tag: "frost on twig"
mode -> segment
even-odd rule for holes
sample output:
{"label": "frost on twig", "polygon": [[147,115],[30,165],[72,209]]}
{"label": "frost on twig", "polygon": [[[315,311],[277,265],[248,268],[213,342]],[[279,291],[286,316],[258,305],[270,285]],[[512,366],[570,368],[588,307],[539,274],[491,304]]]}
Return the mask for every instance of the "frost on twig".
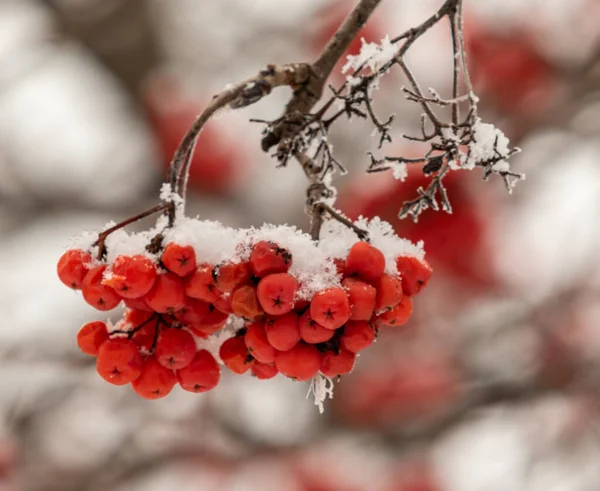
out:
{"label": "frost on twig", "polygon": [[312,395],[314,398],[314,403],[319,409],[320,414],[323,414],[324,410],[324,403],[327,398],[333,399],[333,394],[334,384],[333,380],[319,373],[319,374],[312,378],[306,398],[307,399]]}

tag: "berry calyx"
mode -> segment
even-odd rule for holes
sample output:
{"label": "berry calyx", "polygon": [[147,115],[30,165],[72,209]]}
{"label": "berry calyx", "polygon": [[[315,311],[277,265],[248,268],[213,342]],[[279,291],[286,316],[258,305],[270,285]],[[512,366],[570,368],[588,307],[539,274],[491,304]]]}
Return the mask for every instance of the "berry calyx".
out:
{"label": "berry calyx", "polygon": [[188,332],[182,329],[169,328],[162,331],[159,336],[156,344],[155,353],[156,358],[161,365],[172,370],[178,370],[183,368],[190,364],[196,353],[196,344],[193,336]]}
{"label": "berry calyx", "polygon": [[343,280],[342,285],[347,294],[351,311],[350,320],[369,320],[373,314],[376,304],[377,291],[375,287],[359,279],[350,277]]}
{"label": "berry calyx", "polygon": [[101,311],[106,311],[111,310],[118,306],[121,301],[121,297],[111,288],[102,284],[104,273],[107,267],[103,265],[92,268],[88,271],[83,280],[81,286],[82,294],[85,301],[92,306]]}
{"label": "berry calyx", "polygon": [[286,273],[280,273],[276,274],[271,274],[262,278],[258,284],[256,292],[258,300],[266,313],[272,315],[282,315],[292,311],[294,304],[294,298],[299,286],[297,280],[292,276]]}
{"label": "berry calyx", "polygon": [[108,382],[114,385],[124,385],[132,382],[138,378],[142,372],[143,360],[136,344],[132,341],[124,339],[110,339],[101,345],[99,349],[96,361],[96,368],[99,375]]}
{"label": "berry calyx", "polygon": [[211,353],[206,350],[199,350],[190,364],[176,372],[176,376],[182,389],[191,392],[199,393],[209,391],[218,385],[220,378],[220,369],[217,362]]}
{"label": "berry calyx", "polygon": [[262,363],[273,363],[275,354],[275,350],[268,340],[265,332],[264,323],[260,322],[253,322],[247,329],[244,338],[246,346],[250,354],[257,360]]}
{"label": "berry calyx", "polygon": [[311,302],[310,311],[311,318],[322,326],[328,329],[334,330],[342,326],[350,319],[351,313],[350,305],[345,291],[341,288],[333,287],[315,294]]}
{"label": "berry calyx", "polygon": [[284,248],[280,248],[276,243],[268,241],[258,241],[252,248],[249,262],[250,268],[253,274],[260,278],[269,274],[282,273],[287,272],[292,263],[292,256],[288,250]]}
{"label": "berry calyx", "polygon": [[91,255],[83,250],[77,249],[72,249],[65,252],[60,258],[57,265],[57,273],[61,281],[67,286],[74,289],[80,289],[84,278],[89,270],[89,265],[91,262]]}
{"label": "berry calyx", "polygon": [[196,270],[186,281],[185,292],[187,296],[205,301],[211,303],[217,300],[217,298],[223,293],[217,288],[213,272],[213,266],[208,264],[201,264]]}
{"label": "berry calyx", "polygon": [[161,257],[161,262],[166,269],[180,277],[184,277],[195,271],[196,267],[196,256],[194,248],[191,245],[183,246],[173,242],[166,246]]}
{"label": "berry calyx", "polygon": [[265,331],[268,341],[276,350],[283,351],[291,350],[301,339],[299,328],[299,316],[294,312],[289,313],[278,317],[270,317],[266,319],[265,326]]}
{"label": "berry calyx", "polygon": [[100,346],[109,339],[106,323],[99,321],[95,321],[84,324],[77,335],[77,344],[82,352],[89,355],[96,356],[98,353]]}
{"label": "berry calyx", "polygon": [[303,343],[299,343],[288,351],[281,352],[277,352],[275,356],[275,364],[279,372],[290,378],[300,381],[305,381],[310,379],[318,373],[321,364],[319,352],[315,346]]}
{"label": "berry calyx", "polygon": [[307,310],[299,319],[299,331],[302,340],[310,344],[316,344],[328,341],[334,336],[335,332],[320,325],[311,318],[310,311]]}
{"label": "berry calyx", "polygon": [[255,362],[253,358],[248,351],[243,336],[238,336],[227,339],[222,345],[220,349],[219,354],[224,364],[233,372],[241,375],[247,372]]}
{"label": "berry calyx", "polygon": [[410,296],[404,296],[401,302],[396,306],[390,310],[388,310],[379,315],[375,320],[376,325],[389,326],[399,326],[405,324],[408,320],[412,312],[412,300]]}
{"label": "berry calyx", "polygon": [[398,271],[401,276],[401,282],[403,291],[405,295],[412,296],[418,294],[428,283],[433,271],[430,265],[425,259],[421,259],[411,256],[400,256],[396,258],[396,263]]}
{"label": "berry calyx", "polygon": [[367,281],[375,281],[384,274],[385,266],[385,257],[381,251],[366,242],[356,242],[350,249],[346,261],[346,267],[345,274],[348,276],[356,276]]}
{"label": "berry calyx", "polygon": [[152,288],[157,276],[156,270],[153,263],[146,257],[142,255],[136,255],[132,256],[122,255],[117,257],[109,269],[102,283],[112,288],[123,298],[136,299],[146,295]]}
{"label": "berry calyx", "polygon": [[171,392],[176,383],[176,378],[173,371],[163,366],[153,357],[149,357],[144,362],[140,376],[131,383],[133,390],[141,397],[145,399],[159,399],[164,397]]}

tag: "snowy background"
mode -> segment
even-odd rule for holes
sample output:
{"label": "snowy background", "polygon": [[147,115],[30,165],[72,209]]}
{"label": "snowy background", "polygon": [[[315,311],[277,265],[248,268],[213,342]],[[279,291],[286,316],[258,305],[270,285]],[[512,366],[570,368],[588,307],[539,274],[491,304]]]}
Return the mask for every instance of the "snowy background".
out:
{"label": "snowy background", "polygon": [[[323,416],[305,398],[308,386],[279,378],[269,381],[227,375],[215,391],[201,396],[176,390],[163,401],[142,401],[126,387],[111,387],[96,375],[92,359],[78,353],[74,337],[80,325],[98,315],[56,279],[55,265],[70,237],[153,206],[169,159],[191,120],[216,90],[254,74],[267,64],[312,60],[355,2],[347,0],[0,0],[0,306],[0,491],[164,490],[247,491],[595,491],[600,489],[600,78],[600,2],[596,0],[464,0],[468,55],[483,118],[499,127],[523,152],[512,161],[513,168],[528,175],[509,198],[499,179],[482,182],[477,171],[453,173],[447,184],[454,215],[426,211],[417,225],[394,218],[403,200],[412,198],[423,179],[414,168],[404,184],[385,174],[365,175],[367,152],[377,145],[369,126],[359,121],[339,124],[332,136],[335,153],[353,172],[337,181],[340,207],[352,217],[380,215],[411,240],[422,240],[435,273],[428,289],[417,299],[412,320],[402,329],[386,331],[340,383]],[[235,227],[284,222],[306,228],[304,175],[297,166],[281,169],[259,148],[260,128],[248,118],[278,118],[290,92],[279,88],[261,103],[211,122],[201,138],[192,171],[188,211]],[[448,95],[451,57],[448,29],[437,27],[416,43],[407,59],[423,84]],[[435,11],[441,0],[391,0],[384,3],[361,34],[370,42],[399,34]],[[394,71],[382,80],[375,107],[397,114],[388,154],[419,155],[400,135],[418,133],[420,113],[401,99],[402,74]]]}

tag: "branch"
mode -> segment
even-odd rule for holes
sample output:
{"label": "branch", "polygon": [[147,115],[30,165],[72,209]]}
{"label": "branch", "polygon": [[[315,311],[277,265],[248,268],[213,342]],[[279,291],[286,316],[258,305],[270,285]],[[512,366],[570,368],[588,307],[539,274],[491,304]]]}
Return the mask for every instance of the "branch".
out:
{"label": "branch", "polygon": [[265,152],[280,142],[297,131],[298,116],[307,115],[320,99],[326,82],[335,66],[353,40],[382,0],[360,0],[354,9],[348,16],[318,57],[311,66],[311,74],[308,81],[301,90],[296,91],[287,105],[282,116],[279,121],[262,139],[262,147]]}

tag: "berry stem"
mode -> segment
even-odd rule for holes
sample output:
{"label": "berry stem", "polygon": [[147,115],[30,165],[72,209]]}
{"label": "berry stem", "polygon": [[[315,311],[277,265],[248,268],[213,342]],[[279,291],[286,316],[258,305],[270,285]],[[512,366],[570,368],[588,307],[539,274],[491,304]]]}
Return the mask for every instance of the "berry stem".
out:
{"label": "berry stem", "polygon": [[174,214],[175,206],[173,202],[164,202],[139,214],[129,218],[115,225],[100,233],[99,232],[98,238],[92,245],[91,247],[98,246],[98,254],[97,258],[100,260],[105,256],[106,252],[105,242],[107,237],[114,232],[140,220],[144,218],[163,211],[167,211],[169,215],[169,220],[171,224],[171,216]]}
{"label": "berry stem", "polygon": [[316,241],[318,237],[319,230],[316,234],[316,240],[314,227],[315,229],[318,224],[319,229],[323,221],[322,217],[325,212],[332,218],[341,223],[355,232],[359,238],[361,240],[369,242],[369,235],[367,231],[355,225],[352,221],[330,206],[322,202],[314,204],[312,229],[311,234]]}
{"label": "berry stem", "polygon": [[115,334],[127,334],[128,338],[129,339],[130,339],[140,330],[147,324],[155,319],[160,318],[160,315],[155,313],[150,317],[146,320],[134,328],[130,330],[116,330],[111,332],[110,334],[111,336]]}

